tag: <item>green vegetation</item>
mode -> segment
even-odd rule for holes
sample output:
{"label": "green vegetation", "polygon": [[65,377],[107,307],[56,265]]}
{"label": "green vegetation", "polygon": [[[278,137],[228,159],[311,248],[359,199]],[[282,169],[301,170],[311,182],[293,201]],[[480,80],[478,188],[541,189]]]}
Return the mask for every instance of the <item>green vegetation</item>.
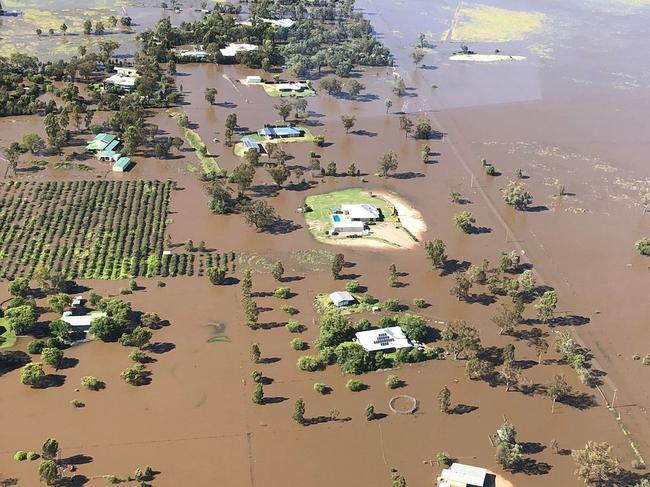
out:
{"label": "green vegetation", "polygon": [[[268,140],[265,136],[260,136],[257,132],[244,134],[242,136],[256,141],[264,146],[265,150],[269,151],[269,146],[280,144],[299,143],[303,142],[304,143],[315,142],[318,136],[314,135],[307,126],[295,126],[302,132],[301,136],[295,137],[286,137]],[[237,142],[234,146],[234,154],[241,157],[244,155],[243,146],[242,142]]]}
{"label": "green vegetation", "polygon": [[402,382],[397,375],[389,375],[387,378],[386,382],[386,386],[390,389],[395,389],[401,386]]}
{"label": "green vegetation", "polygon": [[184,137],[187,142],[195,151],[196,156],[200,163],[201,163],[204,174],[219,176],[225,176],[225,171],[219,166],[214,157],[208,155],[207,147],[197,132],[184,125],[185,125],[184,119],[186,119],[186,115],[180,112],[170,112],[170,116],[178,123]]}
{"label": "green vegetation", "polygon": [[23,451],[17,451],[14,455],[14,460],[19,461],[23,461],[27,459],[27,452]]}
{"label": "green vegetation", "polygon": [[301,83],[306,83],[309,87],[301,91],[295,92],[294,91],[284,92],[279,91],[275,83],[265,82],[262,83],[262,86],[267,95],[273,97],[290,97],[301,98],[315,96],[316,93],[311,86],[311,81],[301,81]]}
{"label": "green vegetation", "polygon": [[103,383],[95,377],[93,376],[85,376],[81,378],[81,385],[85,388],[89,390],[97,391],[98,390],[103,386]]}
{"label": "green vegetation", "polygon": [[636,249],[641,255],[650,256],[650,238],[642,238],[635,243],[635,247]]}
{"label": "green vegetation", "polygon": [[322,383],[315,383],[313,387],[316,392],[322,395],[324,395],[328,393],[330,389],[328,386]]}
{"label": "green vegetation", "polygon": [[350,379],[346,384],[346,388],[351,391],[353,392],[357,392],[362,390],[366,387],[365,386],[361,381],[354,379]]}
{"label": "green vegetation", "polygon": [[13,329],[6,318],[0,318],[0,349],[5,348],[10,348],[14,346],[16,342],[16,335]]}
{"label": "green vegetation", "polygon": [[366,190],[359,188],[352,188],[343,190],[306,197],[305,203],[314,210],[304,214],[310,230],[316,237],[323,236],[331,226],[330,214],[332,208],[340,208],[342,204],[370,204],[380,209],[386,219],[392,215],[393,211],[393,207],[380,198],[369,196]]}

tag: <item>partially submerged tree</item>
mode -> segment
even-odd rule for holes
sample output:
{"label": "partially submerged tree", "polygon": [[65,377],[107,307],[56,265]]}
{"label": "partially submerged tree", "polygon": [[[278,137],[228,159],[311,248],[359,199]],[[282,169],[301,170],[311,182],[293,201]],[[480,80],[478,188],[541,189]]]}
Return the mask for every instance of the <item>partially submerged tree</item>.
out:
{"label": "partially submerged tree", "polygon": [[441,412],[446,413],[450,413],[451,399],[451,392],[445,385],[439,392],[437,397],[439,406]]}
{"label": "partially submerged tree", "polygon": [[588,485],[600,487],[608,487],[614,485],[618,485],[618,479],[622,471],[619,460],[611,455],[611,446],[605,442],[600,442],[588,441],[583,450],[573,450],[572,456],[576,464],[575,474]]}
{"label": "partially submerged tree", "polygon": [[249,225],[255,226],[256,229],[263,229],[268,227],[277,222],[279,218],[273,206],[265,200],[255,200],[244,207],[244,215],[246,220]]}
{"label": "partially submerged tree", "polygon": [[425,241],[425,252],[427,257],[430,261],[433,268],[442,269],[448,256],[445,253],[446,247],[443,241],[439,239],[437,239],[432,242],[430,241]]}
{"label": "partially submerged tree", "polygon": [[527,191],[525,189],[524,185],[517,181],[510,181],[503,191],[503,196],[506,203],[518,210],[525,210],[533,201],[532,195]]}
{"label": "partially submerged tree", "polygon": [[378,162],[380,170],[379,174],[382,178],[388,176],[389,172],[394,171],[398,168],[398,159],[396,153],[391,151],[383,155]]}

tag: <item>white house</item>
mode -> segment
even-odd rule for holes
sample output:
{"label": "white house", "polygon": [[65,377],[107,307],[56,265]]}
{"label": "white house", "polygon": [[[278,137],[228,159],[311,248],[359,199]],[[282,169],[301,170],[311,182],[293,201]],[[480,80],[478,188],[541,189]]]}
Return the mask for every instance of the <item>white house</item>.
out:
{"label": "white house", "polygon": [[330,298],[333,304],[338,307],[344,307],[355,303],[356,301],[352,294],[346,291],[342,291],[340,292],[334,292],[330,294]]}
{"label": "white house", "polygon": [[221,55],[225,57],[233,57],[239,52],[257,50],[258,46],[250,44],[244,43],[231,43],[224,48],[220,49]]}
{"label": "white house", "polygon": [[299,82],[287,82],[283,83],[279,83],[275,84],[275,87],[278,91],[286,93],[292,92],[293,93],[298,93],[303,91],[309,88],[309,86],[307,83]]}
{"label": "white house", "polygon": [[381,218],[381,212],[375,206],[368,204],[344,204],[340,206],[342,211],[349,216],[350,220],[355,221],[360,221],[365,222],[376,221]]}
{"label": "white house", "polygon": [[123,76],[136,77],[138,76],[137,70],[135,68],[125,67],[115,67],[114,69],[116,73],[123,75]]}
{"label": "white house", "polygon": [[261,76],[251,75],[248,76],[247,75],[245,80],[247,84],[258,84],[262,82],[262,80]]}
{"label": "white house", "polygon": [[466,465],[458,463],[453,463],[450,467],[442,471],[437,483],[437,487],[484,487],[487,474],[487,470],[483,468]]}
{"label": "white house", "polygon": [[364,222],[360,221],[353,221],[349,219],[346,215],[338,214],[332,214],[331,219],[332,225],[331,234],[335,235],[341,233],[363,233],[365,228]]}
{"label": "white house", "polygon": [[[104,80],[104,85],[111,85],[119,88],[125,91],[131,91],[134,87],[138,77],[134,70],[131,70],[131,68],[116,68],[116,71],[121,70],[122,72],[119,71],[114,74],[108,78]],[[128,71],[132,71],[135,73],[131,76],[123,73]]]}
{"label": "white house", "polygon": [[358,342],[367,352],[383,351],[406,348],[412,348],[413,346],[399,326],[363,331],[355,333]]}
{"label": "white house", "polygon": [[107,316],[106,313],[99,311],[93,311],[89,313],[85,314],[75,314],[76,310],[64,312],[60,319],[67,323],[71,326],[73,330],[78,331],[87,331],[90,327],[92,321],[97,318]]}

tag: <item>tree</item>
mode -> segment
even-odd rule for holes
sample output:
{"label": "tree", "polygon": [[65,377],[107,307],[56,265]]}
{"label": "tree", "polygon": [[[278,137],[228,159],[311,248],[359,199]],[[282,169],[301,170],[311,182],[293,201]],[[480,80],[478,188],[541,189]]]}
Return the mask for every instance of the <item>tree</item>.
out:
{"label": "tree", "polygon": [[259,383],[256,386],[252,399],[253,403],[258,404],[263,404],[264,400],[264,391],[263,384]]}
{"label": "tree", "polygon": [[89,332],[97,338],[105,342],[114,342],[118,340],[125,331],[124,324],[110,316],[94,318],[91,322]]}
{"label": "tree", "polygon": [[102,21],[97,21],[95,24],[95,35],[103,35],[105,31],[105,27]]}
{"label": "tree", "polygon": [[141,363],[137,363],[132,366],[123,370],[120,374],[120,378],[129,384],[135,386],[139,386],[145,384],[147,379],[147,373],[144,367]]}
{"label": "tree", "polygon": [[426,144],[422,147],[421,154],[421,159],[424,164],[428,164],[431,153],[431,147],[427,144]]}
{"label": "tree", "polygon": [[284,269],[283,265],[281,261],[276,261],[271,271],[272,277],[277,281],[281,281],[284,274]]}
{"label": "tree", "polygon": [[243,196],[244,192],[251,186],[255,175],[255,167],[250,164],[246,163],[242,163],[235,167],[231,176],[230,181],[237,185],[239,196]]}
{"label": "tree", "polygon": [[473,226],[476,221],[471,212],[467,211],[463,211],[454,215],[453,220],[456,226],[461,229],[465,233],[469,233],[473,228]]}
{"label": "tree", "polygon": [[433,268],[442,269],[448,256],[445,253],[446,247],[443,241],[439,239],[437,239],[432,242],[430,241],[425,242],[425,252],[427,257],[430,261]]}
{"label": "tree", "polygon": [[274,107],[278,113],[284,123],[286,120],[290,115],[293,108],[290,102],[283,98],[281,98],[279,104],[274,105]]}
{"label": "tree", "polygon": [[462,300],[467,301],[470,296],[469,292],[472,286],[472,281],[467,277],[466,273],[456,272],[454,275],[455,283],[450,290],[450,294],[456,296],[458,300]]}
{"label": "tree", "polygon": [[356,119],[354,116],[350,116],[342,115],[341,118],[342,124],[343,126],[346,130],[346,134],[350,132],[348,131],[354,126]]}
{"label": "tree", "polygon": [[398,169],[398,159],[396,153],[391,151],[383,155],[380,159],[378,164],[380,169],[379,175],[382,177],[387,177],[389,172]]}
{"label": "tree", "polygon": [[33,306],[28,304],[17,306],[7,309],[4,314],[4,315],[9,325],[16,335],[25,335],[36,323],[37,317]]}
{"label": "tree", "polygon": [[563,374],[555,374],[553,380],[547,388],[547,395],[551,398],[552,402],[552,412],[553,414],[556,401],[560,401],[567,396],[571,394],[572,390],[571,386],[567,382]]}
{"label": "tree", "polygon": [[454,360],[462,358],[470,358],[476,355],[480,348],[481,343],[479,333],[475,328],[463,321],[457,321],[447,324],[441,333],[441,338],[448,343],[447,347]]}
{"label": "tree", "polygon": [[12,296],[17,297],[26,297],[29,292],[29,281],[25,278],[19,278],[21,277],[15,279],[10,282],[8,287],[8,291]]}
{"label": "tree", "polygon": [[215,102],[216,96],[218,92],[217,93],[217,89],[213,88],[206,88],[205,91],[205,100],[209,102],[212,106]]}
{"label": "tree", "polygon": [[546,292],[540,297],[539,302],[534,305],[534,307],[537,311],[538,317],[543,323],[547,323],[553,319],[555,310],[558,302],[557,293],[555,290],[546,291]]}
{"label": "tree", "polygon": [[244,298],[243,305],[246,318],[246,323],[249,327],[254,329],[257,325],[259,313],[258,307],[255,301],[249,297],[250,298]]}
{"label": "tree", "polygon": [[422,61],[425,56],[426,52],[423,48],[417,48],[412,51],[411,55],[415,64],[417,65]]}
{"label": "tree", "polygon": [[72,330],[71,325],[61,319],[57,319],[50,322],[48,327],[51,335],[59,338],[64,341],[67,341]]}
{"label": "tree", "polygon": [[277,222],[279,218],[273,206],[265,200],[256,200],[244,207],[244,215],[246,220],[249,225],[253,225],[257,229],[269,227],[274,223]]}
{"label": "tree", "polygon": [[207,276],[210,282],[214,285],[222,285],[225,281],[226,273],[226,269],[222,267],[218,267],[212,266],[207,269]]}
{"label": "tree", "polygon": [[303,399],[300,398],[296,400],[292,417],[298,424],[304,425],[307,422],[304,416],[305,412],[305,404]]}
{"label": "tree", "polygon": [[256,343],[252,343],[250,349],[250,353],[251,359],[254,363],[258,363],[260,362],[261,354],[260,348],[258,344]]}
{"label": "tree", "polygon": [[387,115],[389,111],[393,104],[391,100],[389,99],[385,99],[384,103],[386,108],[386,113]]}
{"label": "tree", "polygon": [[68,29],[68,26],[64,23],[62,23],[60,27],[60,29],[64,36],[65,36]]}
{"label": "tree", "polygon": [[492,376],[494,372],[494,367],[491,362],[474,357],[470,359],[466,362],[466,376],[471,380],[482,380]]}
{"label": "tree", "polygon": [[85,35],[90,35],[90,34],[92,30],[92,24],[91,20],[86,19],[83,23],[83,31]]}
{"label": "tree", "polygon": [[424,33],[420,32],[418,35],[418,45],[419,47],[424,49],[425,48],[429,45],[428,44],[426,40],[426,36]]}
{"label": "tree", "polygon": [[46,145],[44,140],[37,134],[34,133],[24,134],[21,140],[21,144],[25,149],[29,151],[33,154],[37,154],[41,150],[45,149]]}
{"label": "tree", "polygon": [[541,364],[541,357],[546,353],[547,353],[549,346],[548,341],[543,338],[540,336],[541,337],[537,337],[534,341],[534,346],[538,359],[538,364]]}
{"label": "tree", "polygon": [[113,15],[111,15],[108,20],[111,27],[115,28],[118,22],[118,18]]}
{"label": "tree", "polygon": [[153,334],[148,328],[140,326],[136,326],[129,335],[126,333],[121,336],[119,340],[122,345],[127,346],[132,346],[141,349],[149,344]]}
{"label": "tree", "polygon": [[392,473],[391,478],[391,487],[407,487],[407,484],[405,478],[401,475],[395,471],[395,472]]}
{"label": "tree", "polygon": [[[512,334],[515,328],[520,322],[522,317],[520,308],[516,305],[511,308],[501,304],[501,311],[494,317],[490,320],[499,328],[499,335],[508,335]],[[519,301],[518,300],[519,306],[523,306],[523,302]]]}
{"label": "tree", "polygon": [[413,121],[405,115],[401,115],[399,119],[400,125],[400,129],[404,131],[406,139],[413,131]]}
{"label": "tree", "polygon": [[650,238],[643,238],[635,242],[635,249],[642,255],[649,256],[650,254]]}
{"label": "tree", "polygon": [[41,352],[41,358],[44,364],[48,365],[58,370],[62,362],[64,355],[62,351],[58,348],[46,347]]}
{"label": "tree", "polygon": [[339,80],[335,78],[326,78],[320,81],[320,88],[326,91],[330,95],[339,94],[342,88],[341,84]]}
{"label": "tree", "polygon": [[430,120],[426,119],[420,119],[417,123],[415,129],[415,139],[427,140],[431,137],[432,129]]}
{"label": "tree", "polygon": [[503,192],[504,201],[518,210],[525,210],[533,201],[532,195],[526,191],[524,185],[516,181],[510,181],[502,192]]}
{"label": "tree", "polygon": [[506,386],[506,392],[509,392],[510,388],[518,384],[521,377],[521,373],[519,367],[514,364],[512,360],[507,360],[509,361],[504,361],[504,363],[500,369],[499,373],[503,380]]}
{"label": "tree", "polygon": [[42,446],[42,454],[43,458],[49,459],[53,459],[57,456],[59,449],[59,444],[57,440],[53,438],[47,438]]}
{"label": "tree", "polygon": [[12,143],[8,148],[3,149],[3,153],[7,161],[7,168],[4,177],[6,178],[10,170],[14,176],[16,173],[20,155],[20,148]]}
{"label": "tree", "polygon": [[246,270],[243,277],[241,281],[241,290],[243,298],[250,298],[252,294],[252,274],[251,270]]}
{"label": "tree", "polygon": [[45,482],[48,486],[55,485],[61,477],[58,467],[54,460],[48,459],[41,462],[38,469],[39,478],[41,482]]}
{"label": "tree", "polygon": [[372,366],[372,358],[366,350],[359,343],[353,342],[344,342],[336,346],[335,353],[337,358],[337,362],[344,373],[359,374],[370,370]]}
{"label": "tree", "polygon": [[451,404],[451,392],[445,385],[439,392],[437,397],[439,405],[440,411],[444,413],[449,413]]}
{"label": "tree", "polygon": [[60,314],[64,312],[65,308],[71,305],[72,301],[72,297],[70,295],[59,293],[48,297],[48,305],[56,312]]}
{"label": "tree", "polygon": [[340,279],[340,274],[344,267],[345,263],[344,255],[338,252],[334,257],[332,261],[331,268],[331,272],[333,279]]}
{"label": "tree", "polygon": [[364,415],[368,421],[371,421],[376,418],[376,414],[375,412],[374,405],[370,404],[368,404],[365,409],[364,411]]}
{"label": "tree", "polygon": [[399,277],[396,266],[395,264],[391,264],[389,267],[389,272],[388,283],[390,287],[397,287],[398,283],[398,279]]}
{"label": "tree", "polygon": [[347,90],[351,99],[356,100],[362,91],[365,90],[365,86],[356,79],[349,79],[345,84]]}
{"label": "tree", "polygon": [[278,164],[274,167],[267,168],[267,171],[277,186],[281,188],[282,186],[290,176],[291,172],[287,166],[283,163]]}
{"label": "tree", "polygon": [[621,473],[621,468],[619,460],[611,455],[611,446],[605,442],[600,443],[592,441],[588,441],[583,450],[572,450],[572,456],[576,464],[575,474],[588,485],[599,486],[606,487],[604,486],[618,485],[617,479]]}
{"label": "tree", "polygon": [[393,91],[397,96],[401,97],[405,95],[406,93],[406,85],[403,78],[400,76],[396,76],[393,83]]}
{"label": "tree", "polygon": [[337,308],[326,311],[321,320],[319,330],[319,335],[314,344],[321,352],[329,347],[333,348],[344,342],[349,342],[354,336],[354,331],[349,321],[342,313],[340,309]]}
{"label": "tree", "polygon": [[28,363],[21,368],[21,373],[20,377],[22,384],[31,386],[32,387],[38,387],[45,375],[42,364],[40,363]]}
{"label": "tree", "polygon": [[39,39],[42,34],[42,29],[38,28],[35,31],[38,37],[39,37]]}

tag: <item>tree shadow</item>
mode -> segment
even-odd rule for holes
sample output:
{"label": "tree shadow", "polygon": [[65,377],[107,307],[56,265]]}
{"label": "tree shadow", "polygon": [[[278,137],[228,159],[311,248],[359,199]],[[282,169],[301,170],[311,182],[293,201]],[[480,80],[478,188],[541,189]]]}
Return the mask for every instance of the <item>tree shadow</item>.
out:
{"label": "tree shadow", "polygon": [[466,233],[471,234],[477,235],[480,234],[487,234],[492,233],[492,229],[488,227],[483,227],[471,226]]}
{"label": "tree shadow", "polygon": [[294,223],[293,221],[285,219],[280,219],[265,228],[268,233],[275,235],[283,234],[287,234],[303,228],[302,225]]}
{"label": "tree shadow", "polygon": [[76,454],[78,455],[73,455],[69,457],[63,458],[59,461],[64,465],[77,465],[88,464],[93,461],[93,457],[87,455],[81,454]]}
{"label": "tree shadow", "polygon": [[380,420],[386,418],[388,415],[385,413],[375,412],[372,421],[376,420]]}
{"label": "tree shadow", "polygon": [[32,361],[31,358],[27,353],[20,351],[6,351],[4,352],[0,352],[0,376],[1,376],[8,372],[12,371],[21,367]]}
{"label": "tree shadow", "polygon": [[283,276],[279,281],[279,282],[288,283],[296,281],[300,281],[306,278],[304,277],[306,276],[295,275],[297,276]]}
{"label": "tree shadow", "polygon": [[591,322],[590,318],[576,315],[565,315],[567,316],[558,317],[554,318],[552,324],[555,326],[582,326]]}
{"label": "tree shadow", "polygon": [[75,367],[79,362],[80,361],[76,358],[72,357],[64,357],[61,361],[60,366],[59,364],[59,369],[69,369]]}
{"label": "tree shadow", "polygon": [[537,361],[531,360],[515,360],[514,362],[513,360],[513,365],[522,370],[526,370],[538,365]]}
{"label": "tree shadow", "polygon": [[550,464],[543,462],[539,462],[531,458],[524,458],[521,463],[515,471],[524,473],[527,475],[545,475],[549,473],[552,468]]}
{"label": "tree shadow", "polygon": [[467,303],[478,303],[487,306],[496,302],[496,298],[493,295],[485,293],[478,294],[473,294],[466,299]]}
{"label": "tree shadow", "polygon": [[526,207],[525,212],[534,212],[532,213],[547,211],[550,209],[545,205],[539,205],[535,206],[532,206]]}
{"label": "tree shadow", "polygon": [[419,172],[415,172],[409,171],[408,172],[396,173],[391,175],[392,178],[400,180],[406,180],[425,177],[425,174]]}
{"label": "tree shadow", "polygon": [[286,326],[286,322],[268,322],[264,323],[258,323],[256,327],[254,328],[258,329],[262,329],[266,330],[278,328]]}
{"label": "tree shadow", "polygon": [[270,197],[275,196],[279,193],[279,189],[277,185],[273,184],[267,184],[265,185],[261,184],[257,185],[251,187],[250,190],[258,197]]}
{"label": "tree shadow", "polygon": [[38,388],[44,389],[54,387],[60,387],[65,384],[66,376],[58,374],[46,374],[41,380]]}
{"label": "tree shadow", "polygon": [[290,398],[279,396],[275,396],[277,397],[264,397],[262,404],[276,404],[284,402],[288,400]]}
{"label": "tree shadow", "polygon": [[597,404],[593,395],[585,393],[573,392],[575,393],[568,394],[558,399],[559,403],[567,405],[580,410],[584,410],[589,409],[596,406]]}
{"label": "tree shadow", "polygon": [[447,259],[443,264],[441,276],[445,276],[459,272],[463,272],[467,270],[470,266],[472,262],[464,261],[460,261],[456,259]]}
{"label": "tree shadow", "polygon": [[258,362],[258,363],[263,364],[271,364],[279,362],[282,359],[279,357],[264,357],[266,358],[261,358]]}
{"label": "tree shadow", "polygon": [[351,133],[360,136],[366,136],[372,138],[377,137],[378,133],[377,132],[373,132],[361,129],[357,130],[355,130],[349,133]]}
{"label": "tree shadow", "polygon": [[150,344],[147,348],[147,350],[153,353],[158,354],[163,354],[171,351],[175,349],[176,345],[170,342],[155,342],[157,343]]}
{"label": "tree shadow", "polygon": [[222,285],[229,286],[231,286],[239,284],[240,280],[238,278],[231,276],[227,276],[229,277],[224,278]]}
{"label": "tree shadow", "polygon": [[522,453],[529,455],[539,453],[545,450],[546,446],[538,442],[523,442],[519,443],[522,449]]}
{"label": "tree shadow", "polygon": [[461,415],[468,414],[474,411],[479,409],[479,407],[477,406],[463,404],[459,404],[450,409],[450,414],[459,415]]}

